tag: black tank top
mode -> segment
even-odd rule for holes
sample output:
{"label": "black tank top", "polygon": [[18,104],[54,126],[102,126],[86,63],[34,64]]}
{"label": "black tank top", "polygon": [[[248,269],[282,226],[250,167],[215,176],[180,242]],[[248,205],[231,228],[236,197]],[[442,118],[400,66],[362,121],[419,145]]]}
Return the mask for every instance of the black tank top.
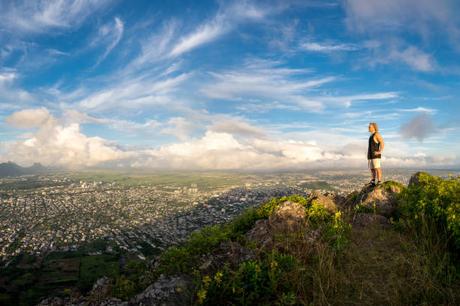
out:
{"label": "black tank top", "polygon": [[381,158],[381,154],[376,154],[375,151],[379,151],[380,145],[380,143],[376,143],[373,139],[373,138],[375,134],[374,132],[369,138],[368,153],[367,159]]}

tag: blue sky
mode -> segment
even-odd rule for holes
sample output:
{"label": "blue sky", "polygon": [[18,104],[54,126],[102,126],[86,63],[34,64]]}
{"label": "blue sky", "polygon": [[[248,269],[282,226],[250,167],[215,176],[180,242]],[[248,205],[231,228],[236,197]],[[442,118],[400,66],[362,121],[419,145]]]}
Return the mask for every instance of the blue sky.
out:
{"label": "blue sky", "polygon": [[456,1],[436,0],[251,1],[49,1],[0,1],[0,161],[12,160],[25,166],[34,162],[73,168],[96,167],[125,167],[190,169],[251,169],[366,168],[367,126],[369,122],[377,121],[386,144],[382,164],[389,167],[456,167],[460,165],[459,130],[460,23],[457,18],[460,6]]}

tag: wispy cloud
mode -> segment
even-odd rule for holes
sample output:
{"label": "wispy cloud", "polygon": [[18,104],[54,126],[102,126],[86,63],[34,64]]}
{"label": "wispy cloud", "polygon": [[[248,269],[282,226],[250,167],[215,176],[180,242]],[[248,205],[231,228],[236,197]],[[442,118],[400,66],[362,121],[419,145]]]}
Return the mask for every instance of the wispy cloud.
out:
{"label": "wispy cloud", "polygon": [[35,1],[8,1],[2,2],[2,11],[0,14],[0,22],[1,26],[16,34],[23,33],[40,33],[54,28],[56,29],[69,28],[80,25],[89,15],[93,14],[110,2],[109,0],[60,0],[54,1],[39,0]]}
{"label": "wispy cloud", "polygon": [[356,51],[360,49],[357,45],[353,44],[335,43],[330,43],[310,42],[305,42],[300,45],[300,49],[312,52],[327,53],[337,52],[344,51]]}
{"label": "wispy cloud", "polygon": [[[313,76],[305,77],[309,70],[297,70],[284,67],[279,67],[281,63],[275,62],[263,61],[251,63],[250,59],[239,69],[220,72],[210,72],[213,80],[199,90],[210,99],[215,99],[239,101],[249,101],[249,103],[245,103],[238,109],[245,109],[246,105],[254,109],[256,104],[267,109],[299,109],[314,112],[321,111],[328,105],[344,106],[349,107],[353,102],[375,100],[385,100],[394,98],[399,95],[395,92],[388,92],[370,93],[354,95],[338,96],[319,95],[314,91],[322,86],[338,80],[337,76],[311,77]],[[254,103],[250,100],[255,100],[259,99],[260,103]]]}
{"label": "wispy cloud", "polygon": [[424,52],[413,46],[410,46],[402,50],[392,50],[388,55],[388,59],[402,62],[406,64],[410,67],[416,70],[424,72],[429,72],[434,70],[436,65],[435,61],[431,55]]}
{"label": "wispy cloud", "polygon": [[276,62],[247,60],[243,68],[220,72],[209,72],[213,79],[209,84],[202,87],[199,91],[209,98],[214,99],[235,100],[253,98],[263,99],[264,103],[277,100],[289,102],[296,104],[300,103],[304,106],[309,106],[314,110],[319,110],[323,106],[302,96],[308,91],[335,80],[335,76],[330,76],[315,78],[311,77],[307,79],[297,77],[310,71],[308,69],[300,70],[281,67]]}
{"label": "wispy cloud", "polygon": [[356,31],[371,33],[379,32],[410,31],[420,34],[424,36],[432,34],[427,32],[433,29],[432,25],[436,25],[445,30],[455,32],[459,24],[455,13],[458,9],[458,4],[456,1],[448,0],[430,1],[432,0],[388,0],[384,1],[376,0],[345,0],[344,5],[347,16],[346,21],[349,29]]}
{"label": "wispy cloud", "polygon": [[17,77],[17,73],[15,71],[11,70],[6,70],[4,71],[0,71],[0,85],[4,85],[12,83]]}
{"label": "wispy cloud", "polygon": [[419,107],[407,109],[398,109],[399,111],[404,112],[411,112],[422,113],[426,113],[433,114],[437,112],[437,110],[432,108],[428,108],[422,107],[419,106]]}
{"label": "wispy cloud", "polygon": [[102,55],[98,59],[96,65],[102,62],[119,43],[123,36],[124,29],[124,25],[123,21],[119,18],[115,16],[113,23],[102,26],[99,30],[97,36],[92,43],[93,45],[102,43],[106,44],[106,48]]}
{"label": "wispy cloud", "polygon": [[222,17],[213,20],[209,23],[204,24],[199,27],[196,31],[182,38],[172,49],[169,56],[177,56],[189,51],[199,46],[209,42],[215,39],[221,35],[229,30],[228,25],[224,25],[224,21],[221,21]]}
{"label": "wispy cloud", "polygon": [[5,107],[15,109],[20,107],[24,107],[26,103],[29,103],[33,101],[33,98],[30,92],[23,89],[19,87],[16,83],[19,76],[18,72],[14,69],[2,69],[0,72],[0,105],[1,103],[4,109]]}
{"label": "wispy cloud", "polygon": [[146,76],[140,76],[135,79],[127,79],[121,80],[114,85],[102,90],[88,94],[81,99],[77,105],[84,110],[88,110],[99,111],[111,109],[115,107],[122,108],[137,108],[141,106],[152,105],[161,105],[171,102],[168,94],[176,90],[179,85],[190,77],[191,73],[184,73],[179,75],[159,80],[154,77]]}
{"label": "wispy cloud", "polygon": [[220,7],[218,13],[210,20],[198,26],[198,28],[190,33],[183,36],[174,44],[169,54],[169,56],[175,57],[192,50],[200,46],[215,40],[223,35],[227,33],[240,24],[245,22],[258,21],[262,20],[266,16],[280,11],[272,7],[260,7],[248,1],[235,1],[229,5]]}
{"label": "wispy cloud", "polygon": [[373,40],[366,45],[368,53],[362,57],[362,66],[366,66],[389,65],[397,63],[402,63],[414,71],[427,72],[432,72],[438,69],[438,65],[435,59],[431,54],[427,53],[415,46],[407,44],[399,39],[388,39],[384,41]]}

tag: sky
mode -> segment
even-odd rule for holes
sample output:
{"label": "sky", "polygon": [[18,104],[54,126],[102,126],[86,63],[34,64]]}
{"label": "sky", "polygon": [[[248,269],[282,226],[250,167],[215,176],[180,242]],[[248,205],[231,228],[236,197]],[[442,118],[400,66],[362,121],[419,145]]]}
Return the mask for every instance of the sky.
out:
{"label": "sky", "polygon": [[201,1],[44,0],[30,1],[0,0],[0,162],[12,161],[24,166],[38,162],[44,165],[77,169],[99,167],[145,169],[261,170],[367,168],[368,123],[376,121],[385,142],[381,167],[402,168],[460,168],[460,18],[460,2],[453,0],[405,0]]}

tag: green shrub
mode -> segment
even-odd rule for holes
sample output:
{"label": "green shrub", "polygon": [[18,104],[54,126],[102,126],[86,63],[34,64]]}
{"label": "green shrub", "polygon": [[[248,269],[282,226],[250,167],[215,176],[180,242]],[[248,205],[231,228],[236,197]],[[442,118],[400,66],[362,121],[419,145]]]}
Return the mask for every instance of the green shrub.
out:
{"label": "green shrub", "polygon": [[330,243],[334,250],[339,251],[343,249],[347,245],[349,241],[349,237],[351,229],[351,225],[343,220],[342,213],[339,211],[334,214],[332,221],[328,223],[326,232],[324,236]]}
{"label": "green shrub", "polygon": [[133,296],[137,291],[137,288],[135,282],[127,278],[123,275],[120,276],[115,279],[115,283],[112,288],[112,292],[114,296],[121,299],[126,300]]}
{"label": "green shrub", "polygon": [[291,305],[296,303],[296,296],[292,293],[293,287],[292,281],[289,277],[289,274],[297,269],[299,264],[295,257],[273,251],[260,259],[244,261],[234,270],[230,269],[227,264],[213,275],[198,275],[199,281],[198,288],[196,292],[196,304],[215,305],[229,304],[246,305],[251,305],[268,304],[275,300],[279,299],[279,304],[284,305]]}
{"label": "green shrub", "polygon": [[290,196],[286,196],[274,198],[263,204],[259,207],[257,211],[259,216],[259,218],[268,218],[278,206],[282,203],[286,201],[296,202],[304,206],[307,206],[308,202],[308,200],[304,197],[300,195],[292,195]]}
{"label": "green shrub", "polygon": [[239,236],[242,235],[248,231],[253,227],[255,223],[260,217],[256,209],[254,208],[248,208],[239,216],[235,218],[232,222],[227,225],[228,232],[231,239],[235,239]]}
{"label": "green shrub", "polygon": [[443,234],[451,247],[456,250],[460,250],[460,177],[452,177],[445,179],[427,174],[422,172],[418,177],[420,183],[411,185],[401,193],[400,202],[400,217],[410,226],[421,229],[425,226],[425,222],[434,223],[438,233]]}
{"label": "green shrub", "polygon": [[307,209],[307,215],[310,222],[313,222],[313,224],[317,224],[326,222],[330,222],[332,219],[332,214],[328,211],[326,209],[323,204],[321,204],[319,200],[315,199],[313,199]]}

